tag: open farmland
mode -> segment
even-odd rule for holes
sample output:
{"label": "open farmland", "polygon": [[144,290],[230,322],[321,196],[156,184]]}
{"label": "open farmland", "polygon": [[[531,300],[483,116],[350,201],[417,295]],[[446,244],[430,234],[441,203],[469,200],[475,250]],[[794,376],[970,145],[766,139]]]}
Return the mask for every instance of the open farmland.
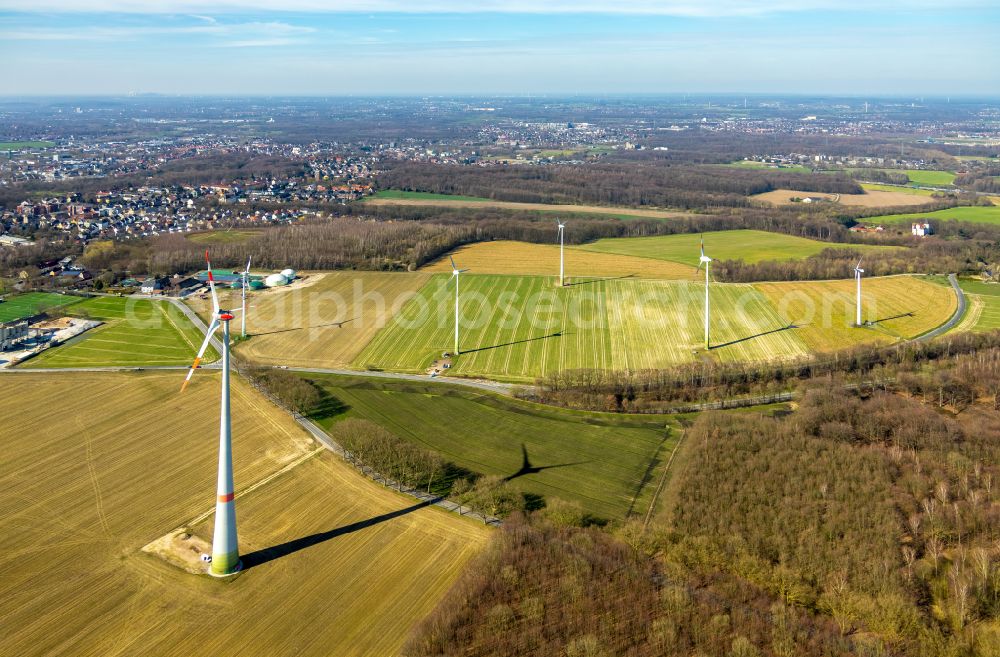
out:
{"label": "open farmland", "polygon": [[813,351],[833,350],[861,342],[890,342],[902,338],[913,338],[946,322],[957,309],[957,301],[951,288],[910,276],[897,276],[862,279],[863,321],[875,322],[874,326],[854,329],[855,313],[855,284],[854,280],[760,283],[753,286],[768,298],[782,320],[797,325],[796,334]]}
{"label": "open farmland", "polygon": [[[921,170],[881,169],[877,170],[891,174],[904,174],[908,177],[910,184],[914,185],[934,187],[949,187],[953,185],[956,174],[950,171],[936,170]],[[855,172],[859,172],[863,175],[865,169],[856,169]]]}
{"label": "open farmland", "polygon": [[960,285],[966,294],[968,306],[965,316],[955,330],[985,331],[1000,328],[1000,284],[983,282],[978,280],[960,279]]}
{"label": "open farmland", "polygon": [[[252,338],[238,345],[237,352],[260,363],[299,366],[342,367],[348,365],[377,332],[391,320],[394,314],[431,277],[421,273],[349,272],[305,273],[306,279],[288,288],[268,289],[248,292],[247,329]],[[237,290],[219,290],[220,303],[223,307],[240,308],[241,292]],[[190,303],[204,319],[208,317],[210,300],[192,299]],[[230,327],[236,334],[241,329],[238,317]]]}
{"label": "open farmland", "polygon": [[912,213],[876,216],[865,219],[866,222],[898,223],[908,223],[914,221],[926,221],[937,222],[953,220],[965,222],[1000,225],[1000,206],[994,205],[990,206],[963,206],[922,213]]}
{"label": "open farmland", "polygon": [[[559,275],[559,246],[511,241],[476,242],[460,247],[449,253],[461,268],[467,268],[477,273],[539,275]],[[565,247],[565,270],[568,282],[587,280],[597,277],[627,277],[686,280],[695,278],[697,271],[691,266],[644,257],[593,252],[585,247]],[[430,272],[451,272],[451,265],[447,254],[420,269]]]}
{"label": "open farmland", "polygon": [[50,311],[80,302],[83,298],[59,294],[40,292],[29,292],[22,294],[6,297],[5,301],[0,304],[0,322],[6,322],[28,317],[43,312]]}
{"label": "open farmland", "polygon": [[[696,283],[624,279],[600,280],[558,288],[550,277],[463,275],[462,353],[454,366],[455,373],[524,381],[562,369],[589,368],[629,370],[662,367],[698,359],[692,352],[702,347],[702,286]],[[354,361],[357,366],[421,372],[440,354],[453,348],[453,289],[450,276],[436,275],[384,330],[380,331]],[[712,284],[713,308],[730,310],[712,314],[713,357],[722,360],[762,360],[797,357],[806,352],[803,342],[778,317],[766,299],[749,285]]]}
{"label": "open farmland", "polygon": [[[196,655],[396,655],[411,627],[432,609],[471,556],[485,543],[488,529],[434,508],[417,508],[412,501],[368,481],[326,451],[309,456],[316,446],[299,426],[236,378],[233,383],[234,450],[241,546],[246,570],[227,581],[189,574],[141,550],[144,545],[213,508],[219,375],[204,371],[184,396],[178,395],[179,373],[166,373],[7,374],[0,378],[0,417],[18,417],[18,424],[0,423],[5,462],[0,489],[0,573],[0,593],[4,600],[4,632],[0,633],[0,654],[98,656],[125,654],[189,657]],[[196,536],[207,536],[212,520],[191,526]],[[287,471],[247,493],[241,492],[287,467]],[[100,390],[100,394],[65,394],[69,391]]]}
{"label": "open farmland", "polygon": [[489,202],[493,199],[488,198],[427,192],[423,192],[396,190],[382,190],[369,197],[369,199],[388,199],[392,200],[407,199],[448,201]]}
{"label": "open farmland", "polygon": [[884,192],[893,192],[902,193],[919,196],[925,196],[929,197],[938,192],[932,190],[916,188],[912,187],[886,184],[862,183],[860,186],[868,192],[873,192],[877,191]]}
{"label": "open farmland", "polygon": [[261,230],[254,230],[250,229],[238,230],[221,230],[193,233],[185,236],[189,241],[205,245],[238,243],[243,242],[257,235],[261,234]]}
{"label": "open farmland", "polygon": [[832,203],[838,203],[843,205],[867,207],[885,207],[926,205],[934,202],[931,198],[912,194],[907,191],[867,191],[863,194],[828,194],[813,192],[781,189],[748,197],[755,200],[778,205],[790,204],[795,203],[792,198],[823,198]]}
{"label": "open farmland", "polygon": [[704,233],[704,236],[697,234],[681,234],[649,237],[601,239],[578,248],[589,251],[670,261],[696,267],[700,254],[700,240],[704,238],[706,253],[716,260],[742,260],[752,263],[768,260],[794,260],[807,258],[829,248],[847,248],[862,250],[899,248],[867,245],[852,245],[824,242],[777,233],[755,230],[730,230]]}
{"label": "open farmland", "polygon": [[[168,302],[134,298],[94,297],[67,308],[67,314],[106,322],[59,346],[51,348],[24,363],[23,367],[40,368],[125,366],[190,365],[204,337],[177,308]],[[211,346],[203,360],[209,362],[219,357]]]}
{"label": "open farmland", "polygon": [[365,199],[364,203],[371,205],[393,205],[435,207],[439,206],[479,208],[485,207],[524,211],[611,215],[623,218],[633,217],[650,218],[672,218],[690,216],[689,213],[675,211],[638,208],[567,204],[532,203],[500,201],[485,199],[460,200],[464,197],[445,195],[434,195],[430,197],[401,197],[389,198],[376,196]]}
{"label": "open farmland", "polygon": [[[308,374],[334,401],[323,405],[336,410],[313,417],[336,438],[340,420],[355,416],[377,423],[399,437],[441,454],[447,460],[473,472],[511,477],[510,483],[518,491],[578,502],[586,512],[608,519],[624,519],[640,493],[657,482],[646,474],[664,463],[675,441],[662,416],[633,416],[567,411],[442,385]],[[540,471],[519,474],[523,465],[522,446],[528,453],[531,465]]]}

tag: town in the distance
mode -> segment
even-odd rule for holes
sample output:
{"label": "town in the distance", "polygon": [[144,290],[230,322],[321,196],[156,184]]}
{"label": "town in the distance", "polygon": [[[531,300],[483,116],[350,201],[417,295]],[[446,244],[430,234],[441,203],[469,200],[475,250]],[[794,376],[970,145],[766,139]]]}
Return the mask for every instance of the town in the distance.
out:
{"label": "town in the distance", "polygon": [[1000,657],[1000,100],[995,67],[1000,10],[972,0],[937,9],[931,5],[703,2],[490,2],[488,10],[452,2],[319,3],[291,0],[278,9],[243,0],[0,2],[0,125],[0,655],[227,657]]}

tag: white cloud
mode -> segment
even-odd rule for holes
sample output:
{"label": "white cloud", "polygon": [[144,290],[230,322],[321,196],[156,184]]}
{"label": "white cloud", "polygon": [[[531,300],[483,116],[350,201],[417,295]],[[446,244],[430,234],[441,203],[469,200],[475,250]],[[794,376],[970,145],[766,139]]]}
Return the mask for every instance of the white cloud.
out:
{"label": "white cloud", "polygon": [[938,0],[617,0],[376,0],[283,0],[279,5],[272,0],[85,0],[0,0],[0,10],[27,12],[107,13],[112,12],[143,14],[168,13],[182,13],[206,15],[245,11],[326,13],[337,12],[381,13],[388,12],[413,13],[465,13],[488,12],[543,14],[586,14],[590,13],[685,16],[694,17],[743,16],[823,10],[848,11],[908,11],[936,9],[983,8],[995,6],[995,0],[951,0],[944,5]]}

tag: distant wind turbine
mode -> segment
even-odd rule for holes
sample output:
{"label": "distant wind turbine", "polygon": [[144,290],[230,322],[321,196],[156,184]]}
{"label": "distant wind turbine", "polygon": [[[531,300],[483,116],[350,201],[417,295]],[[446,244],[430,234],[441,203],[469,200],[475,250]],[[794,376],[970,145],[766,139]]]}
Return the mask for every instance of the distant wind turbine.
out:
{"label": "distant wind turbine", "polygon": [[564,234],[565,224],[557,221],[559,242],[560,242],[560,271],[559,278],[560,286],[564,286]]}
{"label": "distant wind turbine", "polygon": [[460,315],[459,298],[459,278],[460,274],[469,271],[468,269],[458,269],[452,257],[449,257],[451,262],[455,284],[455,323],[454,352],[456,356],[460,353],[459,330],[459,319]]}
{"label": "distant wind turbine", "polygon": [[854,269],[854,273],[856,282],[856,326],[862,326],[862,303],[861,282],[862,274],[865,272],[860,267],[862,259],[860,259]]}
{"label": "distant wind turbine", "polygon": [[235,317],[228,311],[220,309],[210,262],[206,251],[207,271],[213,306],[213,315],[204,340],[182,386],[182,393],[187,386],[206,351],[215,332],[221,325],[223,329],[222,376],[220,414],[220,434],[215,521],[210,573],[218,577],[237,573],[241,567],[239,556],[235,509],[231,433],[229,348],[230,338],[230,321]]}
{"label": "distant wind turbine", "polygon": [[246,308],[246,293],[248,285],[251,257],[248,257],[248,261],[246,267],[241,276],[242,280],[242,300],[241,323],[241,336],[246,339],[246,319],[247,315]]}
{"label": "distant wind turbine", "polygon": [[705,271],[705,286],[704,290],[705,294],[704,315],[704,337],[706,350],[710,348],[710,333],[709,329],[710,323],[710,308],[709,285],[709,266],[712,260],[711,258],[705,255],[704,242],[702,237],[701,242],[701,253],[698,268],[704,265]]}

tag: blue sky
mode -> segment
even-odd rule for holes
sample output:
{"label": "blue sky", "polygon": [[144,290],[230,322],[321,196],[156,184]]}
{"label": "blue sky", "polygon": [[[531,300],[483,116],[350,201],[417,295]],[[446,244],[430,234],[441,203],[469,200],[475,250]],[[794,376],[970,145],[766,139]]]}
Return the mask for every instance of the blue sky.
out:
{"label": "blue sky", "polygon": [[134,92],[279,95],[549,93],[789,92],[861,95],[994,95],[1000,91],[1000,3],[987,0],[839,0],[621,0],[615,3],[592,0],[467,0],[284,0],[0,0],[0,94],[114,94]]}

